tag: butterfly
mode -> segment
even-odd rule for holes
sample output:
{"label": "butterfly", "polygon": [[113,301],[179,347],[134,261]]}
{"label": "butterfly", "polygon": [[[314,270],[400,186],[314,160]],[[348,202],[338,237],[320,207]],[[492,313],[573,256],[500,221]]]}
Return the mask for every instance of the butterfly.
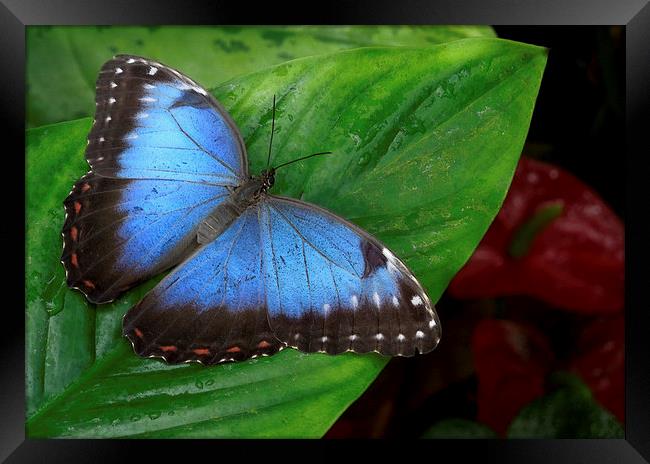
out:
{"label": "butterfly", "polygon": [[117,55],[103,65],[96,83],[96,111],[85,154],[91,170],[76,183],[64,203],[66,217],[62,232],[64,245],[62,258],[68,286],[80,290],[91,303],[108,303],[135,285],[174,268],[123,317],[123,331],[140,357],[160,357],[169,363],[196,361],[206,365],[271,355],[288,346],[306,352],[342,353],[348,351],[406,356],[433,351],[440,339],[440,321],[426,293],[404,263],[382,243],[355,225],[318,206],[269,193],[274,184],[276,169],[267,167],[258,177],[249,175],[246,146],[233,119],[213,96],[185,75],[158,62],[131,55]]}

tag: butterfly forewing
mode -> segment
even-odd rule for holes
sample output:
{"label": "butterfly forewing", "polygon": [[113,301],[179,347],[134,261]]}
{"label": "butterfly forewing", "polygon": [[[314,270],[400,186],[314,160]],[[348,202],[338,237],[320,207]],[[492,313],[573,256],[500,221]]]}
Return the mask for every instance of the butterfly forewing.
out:
{"label": "butterfly forewing", "polygon": [[194,237],[199,223],[248,176],[245,148],[235,125],[220,105],[199,85],[176,71],[159,63],[133,56],[117,56],[102,67],[97,81],[96,110],[93,126],[89,134],[86,156],[92,170],[76,184],[65,202],[66,220],[63,229],[64,246],[62,261],[66,269],[68,285],[81,289],[92,302],[108,302],[130,287],[178,263],[198,246]]}

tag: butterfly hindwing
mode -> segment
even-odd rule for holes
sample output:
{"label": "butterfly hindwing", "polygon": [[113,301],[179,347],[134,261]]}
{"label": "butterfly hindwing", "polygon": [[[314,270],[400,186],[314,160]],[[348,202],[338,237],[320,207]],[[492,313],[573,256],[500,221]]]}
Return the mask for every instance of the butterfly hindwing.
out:
{"label": "butterfly hindwing", "polygon": [[110,301],[126,289],[178,263],[198,246],[195,237],[199,223],[248,176],[245,148],[234,123],[212,96],[190,79],[159,63],[133,56],[117,56],[102,67],[97,82],[95,121],[89,134],[86,156],[92,170],[76,183],[65,202],[66,220],[63,228],[64,248],[62,260],[66,269],[68,285],[81,289],[91,301],[98,303]]}
{"label": "butterfly hindwing", "polygon": [[241,360],[255,356],[273,354],[283,346],[274,336],[269,325],[265,303],[263,266],[260,242],[260,226],[257,207],[252,207],[247,210],[213,241],[204,246],[168,275],[134,307],[124,316],[123,333],[130,339],[136,352],[142,356],[159,356],[172,363],[194,360],[209,364],[232,360]]}
{"label": "butterfly hindwing", "polygon": [[356,226],[321,208],[293,199],[270,196],[261,205],[262,238],[269,318],[276,337],[289,345],[308,352],[322,351],[332,354],[348,351],[363,352],[376,351],[383,354],[408,356],[428,352],[435,348],[440,338],[440,325],[437,315],[426,294],[413,275],[395,255],[377,240]]}

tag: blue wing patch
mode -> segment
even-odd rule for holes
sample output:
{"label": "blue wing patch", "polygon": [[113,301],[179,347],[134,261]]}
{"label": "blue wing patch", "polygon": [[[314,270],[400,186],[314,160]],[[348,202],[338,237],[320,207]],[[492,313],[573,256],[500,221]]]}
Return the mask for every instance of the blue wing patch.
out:
{"label": "blue wing patch", "polygon": [[271,196],[261,203],[262,242],[267,290],[267,305],[272,328],[277,338],[289,345],[308,352],[320,351],[334,354],[346,351],[364,352],[375,351],[383,354],[408,356],[433,350],[440,339],[440,326],[438,318],[424,290],[404,264],[382,244],[356,226],[321,208],[293,199]]}
{"label": "blue wing patch", "polygon": [[266,311],[264,278],[260,240],[260,227],[257,208],[252,207],[235,220],[225,232],[196,252],[165,278],[137,305],[128,312],[124,319],[124,333],[131,341],[136,352],[142,356],[162,357],[172,363],[193,360],[208,364],[272,354],[284,347],[271,331]]}
{"label": "blue wing patch", "polygon": [[89,134],[86,156],[92,170],[75,185],[65,202],[66,220],[63,229],[64,246],[62,261],[66,270],[68,285],[81,289],[92,302],[99,303],[110,301],[127,289],[178,263],[198,246],[195,237],[199,223],[248,177],[245,147],[233,121],[213,97],[192,80],[159,63],[132,56],[118,56],[104,64],[97,81],[95,121]]}

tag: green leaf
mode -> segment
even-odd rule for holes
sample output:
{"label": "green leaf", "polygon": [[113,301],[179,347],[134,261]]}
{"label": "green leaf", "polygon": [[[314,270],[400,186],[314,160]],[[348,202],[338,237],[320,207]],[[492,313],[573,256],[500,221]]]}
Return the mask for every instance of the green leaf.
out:
{"label": "green leaf", "polygon": [[611,413],[601,407],[593,397],[589,389],[577,376],[566,373],[561,373],[555,376],[556,381],[560,380],[561,384],[556,391],[534,401],[525,407],[521,411],[511,424],[508,431],[508,437],[513,438],[624,438],[624,431],[621,425]]}
{"label": "green leaf", "polygon": [[449,438],[498,438],[498,434],[485,425],[474,421],[463,419],[446,419],[436,423],[423,434],[421,438],[440,438],[444,439]]}
{"label": "green leaf", "polygon": [[392,46],[425,46],[468,37],[494,37],[494,31],[488,26],[376,26],[354,27],[329,26],[288,27],[73,27],[29,26],[27,30],[27,118],[28,128],[92,115],[94,110],[95,81],[101,65],[112,56],[119,53],[143,55],[179,69],[208,88],[224,82],[228,79],[296,58],[363,46],[377,45]]}
{"label": "green leaf", "polygon": [[[237,122],[247,145],[252,171],[259,173],[265,162],[270,132],[273,94],[277,95],[276,133],[274,140],[275,165],[304,154],[330,149],[335,153],[298,163],[278,172],[274,192],[317,203],[353,221],[381,239],[406,262],[426,288],[432,301],[437,301],[450,279],[469,257],[496,214],[504,198],[525,138],[546,59],[545,49],[498,39],[468,39],[428,48],[364,48],[296,60],[228,82],[212,91]],[[158,360],[139,359],[120,335],[121,316],[147,290],[139,287],[109,306],[93,307],[77,292],[65,289],[59,257],[61,250],[60,229],[64,220],[62,204],[73,182],[87,170],[82,156],[91,122],[88,118],[27,131],[27,244],[28,436],[321,436],[378,374],[389,359],[376,355],[304,355],[288,349],[270,358],[208,368],[193,365],[169,366]]]}

